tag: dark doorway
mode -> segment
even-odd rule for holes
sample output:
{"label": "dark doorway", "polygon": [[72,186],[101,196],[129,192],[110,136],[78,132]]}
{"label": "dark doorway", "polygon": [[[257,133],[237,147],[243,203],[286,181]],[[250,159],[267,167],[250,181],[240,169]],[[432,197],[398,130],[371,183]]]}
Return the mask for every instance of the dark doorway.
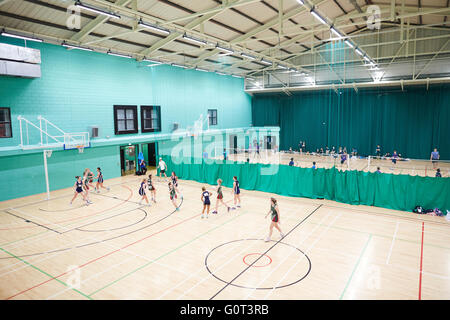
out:
{"label": "dark doorway", "polygon": [[230,154],[233,153],[231,154],[236,154],[237,152],[237,135],[230,135]]}
{"label": "dark doorway", "polygon": [[148,160],[147,164],[150,166],[152,166],[156,167],[156,148],[155,143],[149,143],[148,146]]}

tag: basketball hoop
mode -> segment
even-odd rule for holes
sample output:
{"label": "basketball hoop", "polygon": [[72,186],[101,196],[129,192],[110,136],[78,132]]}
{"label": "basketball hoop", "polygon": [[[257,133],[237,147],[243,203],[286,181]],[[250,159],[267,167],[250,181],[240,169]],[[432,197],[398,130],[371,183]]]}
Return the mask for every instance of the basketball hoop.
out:
{"label": "basketball hoop", "polygon": [[79,153],[83,153],[84,151],[84,145],[77,145],[76,148],[78,149]]}

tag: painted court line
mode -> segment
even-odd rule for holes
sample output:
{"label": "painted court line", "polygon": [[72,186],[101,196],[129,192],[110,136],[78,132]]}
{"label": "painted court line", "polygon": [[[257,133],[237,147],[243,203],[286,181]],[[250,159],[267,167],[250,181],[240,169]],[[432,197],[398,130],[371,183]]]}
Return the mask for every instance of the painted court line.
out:
{"label": "painted court line", "polygon": [[420,264],[419,283],[419,287],[418,300],[421,300],[422,296],[422,283],[423,265],[423,252],[424,234],[424,222],[422,222],[421,242],[421,247],[420,260]]}
{"label": "painted court line", "polygon": [[[328,219],[331,213],[330,212],[325,216],[324,216],[314,228],[310,231],[309,232],[303,240],[299,243],[300,245],[304,243],[305,241],[309,239],[309,238],[318,228],[322,226],[323,222]],[[256,290],[257,289],[253,289],[246,295],[248,296],[244,297],[244,300],[250,297]],[[263,278],[263,280],[258,283],[255,287],[258,287],[269,277],[267,276]],[[275,269],[276,271],[281,264],[283,262],[286,260],[286,256],[278,265]],[[291,251],[289,255],[287,256],[289,256],[294,252],[297,250],[295,248],[291,248]],[[272,272],[268,274],[270,275],[274,272]],[[278,284],[278,282],[276,286],[275,284],[275,288]]]}
{"label": "painted court line", "polygon": [[236,215],[232,218],[226,221],[220,225],[209,230],[195,237],[181,245],[171,250],[156,258],[152,261],[145,264],[128,273],[121,277],[107,284],[101,288],[89,294],[90,298],[91,297],[99,292],[131,275],[144,268],[150,265],[155,261],[162,259],[162,258],[171,254],[200,238],[219,228],[220,228],[236,219],[237,218],[241,216],[247,214],[245,213],[237,215]]}
{"label": "painted court line", "polygon": [[354,275],[365,252],[372,237],[372,234],[369,234],[368,240],[367,240],[365,245],[363,249],[360,254],[360,255],[348,280],[344,288],[344,289],[339,298],[339,300],[342,300],[344,296],[346,291],[349,286]]}
{"label": "painted court line", "polygon": [[65,272],[53,278],[35,285],[27,289],[21,291],[7,298],[8,299],[15,297],[40,286],[53,280],[59,278],[64,275],[77,269],[80,269],[87,265],[88,265],[94,262],[102,259],[117,252],[147,239],[153,236],[170,229],[190,220],[198,216],[197,214],[195,215],[190,217],[176,224],[170,226],[166,228],[154,233],[139,240],[133,242],[119,249],[111,251],[111,252],[89,261],[71,270]]}
{"label": "painted court line", "polygon": [[[217,272],[225,268],[229,263],[233,262],[233,260],[244,252],[248,252],[249,249],[258,244],[256,243],[250,245],[245,247],[236,254],[227,260],[229,261],[224,264],[222,264],[220,268],[214,271],[216,271]],[[179,300],[196,288],[196,287],[212,277],[212,274],[208,273],[206,277],[205,277],[194,285],[188,290],[183,292],[183,294],[177,297],[177,300]],[[250,236],[245,237],[247,238],[252,238],[261,231],[267,229],[267,225],[265,225],[260,228],[253,234]],[[185,280],[174,288],[171,289],[171,291],[185,282],[190,279],[185,279]],[[205,270],[201,269],[197,272],[197,274],[204,271]],[[229,251],[227,251],[220,257],[222,257]],[[234,249],[232,248],[229,250],[231,251]],[[162,296],[158,298],[159,300]]]}
{"label": "painted court line", "polygon": [[[210,300],[214,299],[214,298],[230,285],[233,282],[245,272],[250,268],[273,248],[282,240],[280,239],[273,245],[263,253],[262,253],[260,257],[256,259],[246,268],[235,277],[221,289],[210,298]],[[320,209],[322,205],[317,206],[312,212],[303,219],[289,231],[285,234],[285,238],[306,220],[319,209]]]}
{"label": "painted court line", "polygon": [[[342,213],[337,216],[334,219],[319,235],[317,239],[305,250],[305,254],[309,254],[318,242],[328,231],[330,228],[342,214]],[[266,300],[273,293],[275,289],[288,275],[305,257],[305,255],[304,255],[299,258],[295,264],[288,269],[288,270],[283,276],[276,284],[273,289],[272,289],[265,295],[263,299]],[[288,257],[286,257],[283,261],[279,263],[277,267],[268,275],[267,274],[266,278],[261,281],[262,284],[265,279],[266,279],[280,267],[284,261],[286,261]],[[292,252],[288,255],[291,256],[294,251],[292,249]],[[248,297],[252,295],[252,293],[248,296],[246,297]]]}
{"label": "painted court line", "polygon": [[[22,259],[7,251],[2,248],[0,248],[0,250],[15,258],[19,260],[25,264],[28,265],[34,269],[47,276],[51,278],[51,280],[54,279],[58,282],[62,284],[67,287],[71,287],[69,285],[62,281],[58,279],[57,279],[44,271],[29,263],[23,259]],[[74,288],[70,288],[74,291],[80,294],[86,298],[90,300],[92,300],[91,298],[82,292]],[[10,296],[12,297],[7,298],[7,300],[8,300],[15,296]]]}
{"label": "painted court line", "polygon": [[392,251],[396,237],[398,231],[399,225],[399,221],[397,221],[394,233],[391,244],[388,254],[386,262],[386,264],[389,264],[390,259]]}

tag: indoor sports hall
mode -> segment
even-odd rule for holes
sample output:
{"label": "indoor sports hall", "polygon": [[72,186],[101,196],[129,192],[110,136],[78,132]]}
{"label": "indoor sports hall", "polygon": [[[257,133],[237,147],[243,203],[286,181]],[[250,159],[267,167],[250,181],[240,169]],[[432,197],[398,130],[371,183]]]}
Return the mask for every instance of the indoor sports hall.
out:
{"label": "indoor sports hall", "polygon": [[450,6],[447,0],[7,0],[0,0],[0,300],[450,300]]}

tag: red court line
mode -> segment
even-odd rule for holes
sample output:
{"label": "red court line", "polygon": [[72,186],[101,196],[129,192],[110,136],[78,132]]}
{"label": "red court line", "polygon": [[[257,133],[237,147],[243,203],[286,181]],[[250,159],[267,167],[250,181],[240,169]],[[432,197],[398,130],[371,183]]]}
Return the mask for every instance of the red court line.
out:
{"label": "red court line", "polygon": [[424,234],[424,222],[422,222],[422,226],[421,241],[421,250],[420,263],[420,267],[419,284],[419,291],[418,300],[421,300],[421,296],[422,280],[423,261],[423,252]]}
{"label": "red court line", "polygon": [[168,230],[195,218],[196,218],[200,215],[198,214],[195,215],[190,217],[176,224],[170,226],[166,228],[152,234],[141,239],[131,243],[119,249],[117,249],[108,253],[104,255],[89,261],[71,270],[65,272],[59,275],[49,279],[31,287],[13,295],[5,299],[5,300],[9,300],[15,297],[31,290],[49,282],[60,277],[77,269],[81,269],[83,267],[92,263],[108,256],[114,253],[122,250],[128,247],[147,239],[153,236]]}
{"label": "red court line", "polygon": [[[122,185],[123,188],[125,188],[129,189],[130,193],[129,197],[125,200],[124,200],[120,203],[109,208],[101,210],[102,211],[97,211],[91,214],[83,216],[78,216],[73,218],[60,221],[57,221],[53,223],[47,224],[42,224],[42,226],[47,226],[66,222],[73,221],[81,219],[88,217],[97,215],[106,211],[111,210],[117,207],[122,205],[130,200],[133,195],[133,191],[127,186]],[[11,228],[0,228],[0,230],[14,230],[19,229],[36,228],[40,226],[32,225],[34,226],[30,226],[26,226]]]}

